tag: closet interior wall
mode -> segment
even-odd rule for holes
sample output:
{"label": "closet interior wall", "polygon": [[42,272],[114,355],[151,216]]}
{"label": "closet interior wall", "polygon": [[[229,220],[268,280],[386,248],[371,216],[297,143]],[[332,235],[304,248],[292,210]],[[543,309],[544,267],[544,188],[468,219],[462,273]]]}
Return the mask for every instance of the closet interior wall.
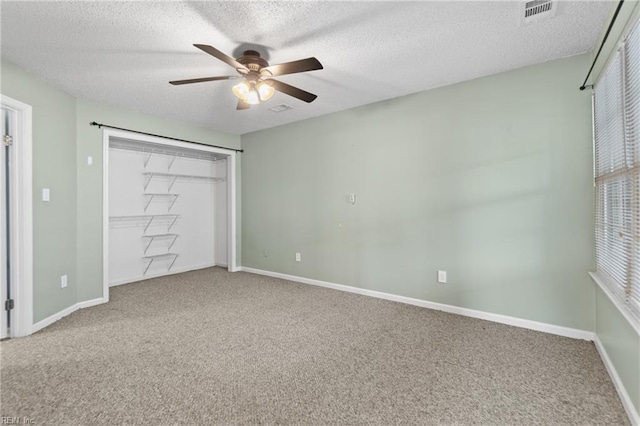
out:
{"label": "closet interior wall", "polygon": [[109,145],[109,286],[118,285],[152,277],[176,273],[218,265],[226,266],[228,257],[227,184],[227,156],[214,153],[113,138]]}

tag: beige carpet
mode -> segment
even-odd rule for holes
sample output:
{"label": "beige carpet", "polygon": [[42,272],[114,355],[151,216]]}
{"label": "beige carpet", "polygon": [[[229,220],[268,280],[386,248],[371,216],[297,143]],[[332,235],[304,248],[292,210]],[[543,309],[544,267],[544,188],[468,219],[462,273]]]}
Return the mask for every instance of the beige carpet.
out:
{"label": "beige carpet", "polygon": [[628,424],[625,414],[593,343],[571,339],[342,292],[244,273],[231,274],[217,267],[112,288],[110,303],[76,312],[33,336],[1,342],[1,415],[32,418],[39,425],[151,424],[466,424],[509,425],[534,424]]}

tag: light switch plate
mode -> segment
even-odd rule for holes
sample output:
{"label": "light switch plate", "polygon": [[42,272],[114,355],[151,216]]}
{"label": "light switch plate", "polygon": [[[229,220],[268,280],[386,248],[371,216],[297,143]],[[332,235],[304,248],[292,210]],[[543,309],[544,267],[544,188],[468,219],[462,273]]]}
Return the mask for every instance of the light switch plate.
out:
{"label": "light switch plate", "polygon": [[92,156],[88,156],[87,159],[87,165],[91,165],[93,164],[93,160]]}

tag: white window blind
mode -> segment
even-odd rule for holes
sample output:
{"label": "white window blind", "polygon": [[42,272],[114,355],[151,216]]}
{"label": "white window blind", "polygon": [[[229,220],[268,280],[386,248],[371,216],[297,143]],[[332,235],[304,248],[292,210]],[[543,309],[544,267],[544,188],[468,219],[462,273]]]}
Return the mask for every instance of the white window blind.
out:
{"label": "white window blind", "polygon": [[605,283],[624,310],[629,314],[636,325],[640,325],[640,32],[637,25],[627,37],[622,48],[617,51],[595,87],[594,113],[595,149],[596,213],[595,224],[597,276]]}

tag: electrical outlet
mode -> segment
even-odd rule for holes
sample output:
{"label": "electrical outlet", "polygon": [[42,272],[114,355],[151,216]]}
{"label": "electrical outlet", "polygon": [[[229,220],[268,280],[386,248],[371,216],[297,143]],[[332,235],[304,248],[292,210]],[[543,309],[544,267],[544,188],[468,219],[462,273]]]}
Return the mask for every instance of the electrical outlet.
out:
{"label": "electrical outlet", "polygon": [[48,188],[43,188],[42,191],[42,201],[44,201],[46,202],[50,201],[50,189]]}
{"label": "electrical outlet", "polygon": [[265,250],[263,250],[263,255],[266,259],[268,256],[268,252],[265,248]]}
{"label": "electrical outlet", "polygon": [[87,159],[87,165],[91,165],[93,164],[93,160],[92,156],[88,156]]}
{"label": "electrical outlet", "polygon": [[447,273],[446,271],[438,270],[438,282],[441,283],[447,283]]}
{"label": "electrical outlet", "polygon": [[60,280],[61,284],[61,288],[66,288],[67,286],[67,275],[63,275]]}
{"label": "electrical outlet", "polygon": [[301,253],[297,252],[296,253],[295,258],[297,262],[301,262]]}

